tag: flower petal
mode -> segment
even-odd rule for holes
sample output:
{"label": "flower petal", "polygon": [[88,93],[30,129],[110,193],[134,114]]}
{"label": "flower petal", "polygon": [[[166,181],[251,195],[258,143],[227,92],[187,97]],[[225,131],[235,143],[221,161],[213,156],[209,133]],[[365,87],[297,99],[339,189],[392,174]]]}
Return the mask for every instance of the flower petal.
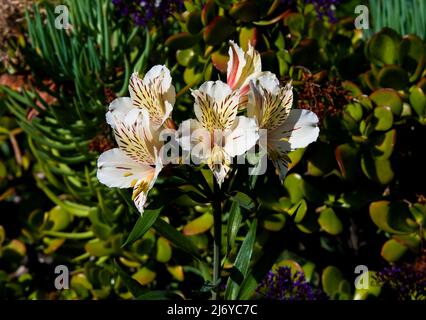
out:
{"label": "flower petal", "polygon": [[254,147],[259,137],[257,125],[255,119],[242,116],[237,116],[233,127],[230,131],[230,133],[226,135],[225,140],[225,150],[229,156],[233,157],[238,156],[243,154],[247,151]]}
{"label": "flower petal", "polygon": [[144,165],[136,162],[127,156],[118,148],[114,148],[102,153],[98,160],[97,165],[98,168],[97,173],[97,177],[100,182],[110,187],[126,188],[133,187],[139,180],[151,177],[154,173],[154,168],[149,165]]}
{"label": "flower petal", "polygon": [[175,101],[175,89],[171,82],[170,71],[165,66],[157,65],[150,69],[145,76],[143,80],[139,78],[137,73],[132,74],[129,85],[130,96],[131,96],[133,105],[138,108],[146,108],[149,112],[150,119],[156,127],[158,127],[163,124],[166,119],[169,118]]}
{"label": "flower petal", "polygon": [[127,114],[128,112],[134,108],[131,98],[127,97],[122,97],[114,99],[111,103],[110,103],[108,112],[106,114],[106,120],[109,125],[113,128],[115,128],[115,125],[117,121],[119,122],[124,120],[124,118]]}
{"label": "flower petal", "polygon": [[230,87],[234,89],[237,84],[243,68],[246,63],[244,55],[244,51],[237,45],[232,41],[230,41],[229,54],[229,59],[227,67],[227,82]]}
{"label": "flower petal", "polygon": [[202,124],[206,128],[210,130],[219,129],[229,129],[233,124],[238,111],[239,97],[239,91],[232,91],[228,85],[220,81],[209,81],[202,84],[198,90],[193,90],[192,94],[195,99],[194,107],[194,111],[197,118]]}
{"label": "flower petal", "polygon": [[287,118],[291,109],[293,101],[293,96],[291,83],[289,83],[283,88],[279,87],[273,77],[266,75],[261,78],[250,82],[250,89],[247,108],[249,116],[255,117],[259,123],[259,127],[272,130],[281,125]]}
{"label": "flower petal", "polygon": [[208,163],[209,167],[212,171],[215,178],[220,187],[226,176],[230,169],[230,162],[231,164],[230,158],[222,147],[218,146],[214,146],[211,152],[210,159],[209,157]]}
{"label": "flower petal", "polygon": [[283,140],[287,140],[290,145],[291,150],[299,148],[304,148],[309,144],[317,140],[319,133],[318,122],[318,118],[316,114],[308,110],[300,109],[293,109],[284,123],[277,129],[281,134]]}
{"label": "flower petal", "polygon": [[151,167],[153,171],[151,176],[147,176],[139,180],[134,186],[132,195],[132,199],[134,202],[136,207],[141,214],[143,214],[147,199],[148,194],[154,185],[161,170],[162,166],[161,159],[158,157],[156,160],[155,168]]}
{"label": "flower petal", "polygon": [[228,63],[227,82],[228,84],[233,90],[241,88],[248,84],[248,82],[254,74],[261,72],[261,61],[260,54],[252,47],[250,43],[247,52],[245,52],[237,45],[234,42],[230,41],[229,56],[230,58]]}
{"label": "flower petal", "polygon": [[155,130],[150,127],[150,123],[148,114],[146,110],[132,109],[126,116],[123,122],[117,122],[114,132],[117,143],[120,149],[129,157],[134,161],[143,164],[147,164],[151,165],[155,163],[155,147],[159,148],[160,144],[157,139],[157,135],[153,135],[152,130]]}

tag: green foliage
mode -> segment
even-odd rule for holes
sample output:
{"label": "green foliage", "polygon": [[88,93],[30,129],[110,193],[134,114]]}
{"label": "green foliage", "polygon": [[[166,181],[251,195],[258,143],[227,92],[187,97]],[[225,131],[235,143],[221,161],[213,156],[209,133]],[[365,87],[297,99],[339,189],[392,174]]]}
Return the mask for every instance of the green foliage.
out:
{"label": "green foliage", "polygon": [[[66,264],[72,273],[70,290],[57,293],[61,299],[151,299],[208,298],[215,287],[209,265],[212,259],[214,186],[211,171],[189,167],[177,169],[172,176],[165,169],[149,196],[150,204],[142,217],[138,216],[127,191],[105,188],[96,179],[96,161],[101,152],[112,145],[112,134],[105,125],[105,110],[112,97],[126,95],[129,76],[134,71],[145,72],[148,66],[166,62],[172,71],[179,94],[173,117],[178,121],[191,115],[192,109],[186,92],[206,80],[226,77],[228,40],[235,40],[245,50],[250,42],[262,54],[263,70],[273,71],[283,80],[293,79],[296,105],[314,110],[321,118],[320,139],[304,150],[290,152],[289,172],[282,184],[270,168],[264,176],[248,177],[242,165],[223,186],[222,209],[222,282],[228,285],[222,297],[229,299],[250,299],[267,272],[281,263],[302,272],[313,285],[320,287],[333,299],[363,299],[380,296],[380,288],[354,289],[354,266],[371,262],[372,267],[384,262],[415,261],[425,240],[424,165],[423,142],[426,120],[425,42],[416,35],[404,35],[387,28],[377,32],[366,42],[343,21],[333,25],[319,19],[311,5],[284,6],[280,1],[207,1],[203,8],[198,1],[185,1],[185,11],[166,21],[163,27],[145,31],[115,17],[110,0],[65,0],[70,9],[71,30],[54,29],[54,9],[47,4],[26,15],[27,40],[22,46],[25,64],[20,71],[30,73],[33,80],[28,88],[19,91],[0,85],[0,209],[8,219],[0,217],[0,298],[51,298],[53,281],[44,287],[38,285],[52,265]],[[326,96],[311,94],[312,87],[342,90],[348,99],[331,101]],[[29,268],[28,274],[15,273],[22,264]],[[55,99],[51,104],[41,92],[46,92]],[[36,254],[43,256],[48,263],[37,261]],[[34,117],[27,117],[32,109],[39,113]],[[19,158],[15,143],[22,149]],[[319,106],[330,102],[328,110]]]}

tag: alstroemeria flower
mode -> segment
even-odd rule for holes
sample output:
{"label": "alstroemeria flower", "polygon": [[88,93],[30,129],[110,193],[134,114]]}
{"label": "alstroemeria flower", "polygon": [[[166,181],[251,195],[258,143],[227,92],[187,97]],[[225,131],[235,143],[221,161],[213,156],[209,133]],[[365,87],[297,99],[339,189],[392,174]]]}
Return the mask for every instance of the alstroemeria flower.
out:
{"label": "alstroemeria flower", "polygon": [[99,181],[109,187],[126,188],[133,188],[133,193],[132,198],[139,212],[143,213],[148,193],[154,184],[158,175],[162,168],[162,162],[160,154],[162,143],[158,140],[159,134],[150,122],[147,109],[137,109],[133,108],[124,117],[118,116],[110,115],[110,120],[118,147],[102,153],[98,160],[97,167],[97,177]]}
{"label": "alstroemeria flower", "polygon": [[227,67],[227,83],[232,90],[240,89],[240,95],[246,95],[249,89],[248,85],[250,80],[255,76],[260,73],[262,68],[260,55],[249,43],[247,52],[245,52],[236,44],[232,41],[230,41],[229,54],[229,59]]}
{"label": "alstroemeria flower", "polygon": [[[254,117],[258,124],[260,130],[261,134],[267,134],[267,154],[279,172],[281,180],[284,178],[288,170],[288,152],[298,148],[303,148],[317,139],[319,133],[318,122],[318,118],[315,113],[302,109],[292,109],[293,97],[292,86],[290,82],[284,87],[280,87],[278,79],[274,76],[272,77],[268,75],[257,79],[250,82],[250,91],[248,96],[247,113],[249,117]],[[264,141],[261,136],[259,140]]]}
{"label": "alstroemeria flower", "polygon": [[238,90],[233,90],[226,84],[220,81],[209,81],[201,85],[198,90],[193,90],[192,94],[195,99],[194,110],[197,119],[190,119],[181,123],[181,138],[180,140],[183,150],[191,152],[192,159],[196,161],[207,163],[212,171],[219,185],[223,182],[230,168],[231,160],[233,157],[242,155],[256,144],[258,137],[257,127],[254,119],[250,119],[243,116],[237,116],[240,96]]}
{"label": "alstroemeria flower", "polygon": [[140,79],[137,73],[133,73],[130,80],[129,87],[130,97],[123,97],[115,99],[109,106],[109,110],[106,116],[108,123],[113,126],[113,118],[123,119],[129,111],[135,108],[148,110],[149,118],[151,123],[154,128],[160,128],[171,115],[176,96],[175,89],[171,82],[172,80],[170,73],[167,67],[160,65],[156,65],[149,70],[145,75],[143,79]]}

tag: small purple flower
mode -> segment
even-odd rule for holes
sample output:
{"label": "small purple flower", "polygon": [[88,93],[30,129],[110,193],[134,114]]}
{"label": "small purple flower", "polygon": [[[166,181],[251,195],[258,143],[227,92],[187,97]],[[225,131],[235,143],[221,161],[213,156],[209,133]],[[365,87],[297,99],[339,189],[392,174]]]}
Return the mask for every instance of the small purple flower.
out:
{"label": "small purple flower", "polygon": [[112,4],[113,3],[119,16],[130,16],[136,25],[143,26],[147,26],[152,23],[158,22],[163,23],[169,16],[183,8],[183,0],[127,0],[129,1],[121,0],[112,0]]}
{"label": "small purple flower", "polygon": [[376,279],[382,286],[384,288],[395,294],[398,300],[426,300],[426,269],[424,267],[419,268],[414,264],[407,264],[389,266],[376,273]]}
{"label": "small purple flower", "polygon": [[288,300],[292,301],[297,300],[327,300],[328,298],[326,294],[319,289],[315,289],[310,283],[305,280],[305,275],[301,272],[297,272],[293,273],[289,267],[280,267],[275,271],[269,271],[264,280],[260,284],[256,291],[259,296],[266,299],[277,300]]}

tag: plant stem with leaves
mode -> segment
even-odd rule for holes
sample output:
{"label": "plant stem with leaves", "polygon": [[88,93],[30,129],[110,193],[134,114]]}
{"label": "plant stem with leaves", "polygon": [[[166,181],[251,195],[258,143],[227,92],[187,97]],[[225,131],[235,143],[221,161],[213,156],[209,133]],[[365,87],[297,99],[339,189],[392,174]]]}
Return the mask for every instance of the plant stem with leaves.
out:
{"label": "plant stem with leaves", "polygon": [[214,287],[212,295],[212,300],[217,300],[219,296],[220,288],[221,259],[221,246],[222,224],[222,198],[220,188],[215,180],[214,185],[214,197],[213,204],[214,226],[214,237],[213,260],[213,283]]}

